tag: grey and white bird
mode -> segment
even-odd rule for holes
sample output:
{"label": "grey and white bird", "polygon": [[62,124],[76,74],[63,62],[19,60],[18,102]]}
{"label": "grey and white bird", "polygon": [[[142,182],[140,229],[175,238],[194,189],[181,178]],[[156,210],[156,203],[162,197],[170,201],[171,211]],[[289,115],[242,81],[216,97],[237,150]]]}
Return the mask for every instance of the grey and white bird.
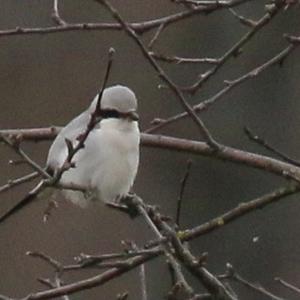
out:
{"label": "grey and white bird", "polygon": [[[113,202],[116,198],[127,194],[133,184],[137,172],[139,161],[139,150],[140,134],[138,125],[137,100],[134,92],[127,87],[118,85],[104,89],[100,104],[101,111],[100,115],[101,119],[95,128],[89,134],[84,143],[84,148],[80,149],[75,155],[71,161],[76,166],[65,171],[62,175],[59,182],[63,184],[72,184],[81,186],[89,190],[89,197],[85,194],[79,191],[65,190],[63,192],[66,198],[81,206],[86,206],[91,198],[100,200],[106,202]],[[68,148],[66,139],[72,142],[74,148],[78,142],[78,137],[85,132],[91,117],[91,114],[95,111],[98,99],[97,94],[88,109],[75,118],[62,129],[52,144],[49,150],[46,166],[47,171],[53,174],[62,167],[68,155]],[[34,197],[29,194],[27,196],[2,216],[0,218],[1,222],[32,201]]]}

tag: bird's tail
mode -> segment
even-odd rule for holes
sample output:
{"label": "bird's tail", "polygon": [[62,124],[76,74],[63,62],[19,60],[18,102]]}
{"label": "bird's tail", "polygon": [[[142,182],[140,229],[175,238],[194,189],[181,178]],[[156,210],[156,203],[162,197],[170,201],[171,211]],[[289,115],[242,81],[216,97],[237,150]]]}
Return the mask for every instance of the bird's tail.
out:
{"label": "bird's tail", "polygon": [[4,222],[7,219],[18,212],[20,210],[28,204],[30,204],[33,200],[37,199],[38,194],[45,188],[44,182],[42,181],[40,181],[38,185],[34,188],[20,201],[11,208],[6,212],[2,215],[0,217],[0,224]]}

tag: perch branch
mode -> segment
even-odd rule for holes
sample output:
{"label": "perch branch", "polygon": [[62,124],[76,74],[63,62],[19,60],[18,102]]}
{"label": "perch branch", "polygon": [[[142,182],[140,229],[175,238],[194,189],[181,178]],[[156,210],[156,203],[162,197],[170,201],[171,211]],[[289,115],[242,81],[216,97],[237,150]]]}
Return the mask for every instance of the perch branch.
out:
{"label": "perch branch", "polygon": [[[300,169],[292,164],[286,163],[279,160],[262,155],[233,148],[228,146],[224,146],[223,151],[215,152],[210,148],[208,147],[206,143],[190,140],[161,135],[155,135],[143,133],[141,135],[141,145],[145,147],[156,148],[199,155],[207,156],[221,160],[224,160],[263,170],[280,176],[298,181],[300,180]],[[38,141],[49,140],[53,139],[59,131],[60,127],[55,127],[55,132],[52,127],[51,128],[23,129],[0,130],[0,142],[1,140],[2,133],[13,135],[22,135],[22,140],[38,142]]]}

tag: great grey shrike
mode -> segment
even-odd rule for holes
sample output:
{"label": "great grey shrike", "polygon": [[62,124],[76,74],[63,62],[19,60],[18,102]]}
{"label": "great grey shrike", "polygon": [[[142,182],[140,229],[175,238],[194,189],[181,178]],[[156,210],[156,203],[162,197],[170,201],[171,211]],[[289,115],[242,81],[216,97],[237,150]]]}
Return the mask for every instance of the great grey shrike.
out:
{"label": "great grey shrike", "polygon": [[[135,93],[125,86],[116,85],[111,87],[104,89],[100,104],[101,112],[101,120],[97,125],[89,134],[84,144],[84,148],[79,150],[75,155],[71,161],[76,166],[65,171],[60,179],[59,183],[64,184],[72,184],[81,186],[87,189],[89,193],[83,193],[79,191],[69,190],[63,190],[65,197],[75,203],[81,206],[86,206],[91,199],[97,199],[106,202],[113,202],[117,198],[127,194],[133,184],[137,172],[139,161],[139,150],[140,134],[138,125],[137,104]],[[66,139],[72,142],[74,148],[78,141],[78,137],[85,132],[92,113],[95,111],[98,99],[98,94],[92,102],[88,109],[75,118],[62,129],[53,142],[49,150],[46,166],[46,170],[52,175],[63,166],[68,154],[68,150]],[[0,218],[0,222],[13,214],[32,200],[29,193],[25,198],[7,212]]]}

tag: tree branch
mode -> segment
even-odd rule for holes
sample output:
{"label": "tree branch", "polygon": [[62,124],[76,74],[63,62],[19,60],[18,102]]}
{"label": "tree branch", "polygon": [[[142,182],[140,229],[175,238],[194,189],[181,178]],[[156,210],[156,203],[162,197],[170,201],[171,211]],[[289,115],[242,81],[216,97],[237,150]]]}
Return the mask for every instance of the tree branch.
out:
{"label": "tree branch", "polygon": [[[141,145],[145,147],[156,148],[193,154],[207,156],[220,160],[224,160],[263,170],[285,178],[292,179],[296,181],[300,181],[300,168],[288,163],[283,162],[277,159],[241,150],[227,146],[224,146],[223,151],[215,152],[210,148],[208,147],[206,143],[190,140],[161,135],[155,135],[143,133],[141,135]],[[23,140],[37,142],[47,140],[52,140],[60,130],[60,127],[52,127],[50,128],[22,129],[0,130],[0,142],[2,134],[17,135],[21,135]]]}
{"label": "tree branch", "polygon": [[161,79],[168,85],[180,102],[183,107],[197,126],[202,136],[205,140],[209,146],[215,150],[220,150],[221,145],[216,142],[213,138],[203,122],[197,115],[189,104],[180,90],[175,84],[167,75],[163,69],[159,66],[155,60],[149,53],[149,51],[135,32],[122,17],[119,13],[108,1],[104,0],[94,0],[103,5],[110,11],[112,15],[122,26],[124,30],[134,41],[139,47],[144,56],[150,64],[155,70]]}
{"label": "tree branch", "polygon": [[[225,86],[212,96],[204,100],[198,104],[193,106],[192,108],[195,112],[199,113],[206,110],[217,101],[221,99],[224,95],[228,94],[232,89],[245,82],[258,76],[262,72],[272,66],[276,64],[283,63],[281,62],[297,48],[300,44],[297,37],[285,36],[285,38],[289,41],[290,45],[281,51],[270,59],[264,63],[256,67],[250,71],[243,75],[232,80],[224,80]],[[168,125],[178,121],[189,116],[187,112],[183,112],[176,115],[170,117],[166,119],[159,119],[157,123],[153,126],[146,130],[147,133],[152,133]]]}
{"label": "tree branch", "polygon": [[[0,37],[6,36],[19,35],[48,34],[71,31],[88,31],[118,30],[122,30],[122,26],[118,23],[107,23],[103,22],[99,23],[88,23],[65,23],[61,25],[57,26],[39,27],[17,27],[13,29],[8,29],[0,30]],[[134,22],[130,23],[130,27],[136,31],[137,33],[142,34],[153,29],[157,28],[164,23],[164,26],[175,23],[179,21],[184,20],[194,15],[201,14],[205,14],[210,13],[226,7],[224,6],[209,5],[211,6],[201,6],[186,10],[164,17],[142,22]],[[242,4],[251,0],[246,0],[232,1],[232,0],[228,2],[227,7],[234,7]]]}

